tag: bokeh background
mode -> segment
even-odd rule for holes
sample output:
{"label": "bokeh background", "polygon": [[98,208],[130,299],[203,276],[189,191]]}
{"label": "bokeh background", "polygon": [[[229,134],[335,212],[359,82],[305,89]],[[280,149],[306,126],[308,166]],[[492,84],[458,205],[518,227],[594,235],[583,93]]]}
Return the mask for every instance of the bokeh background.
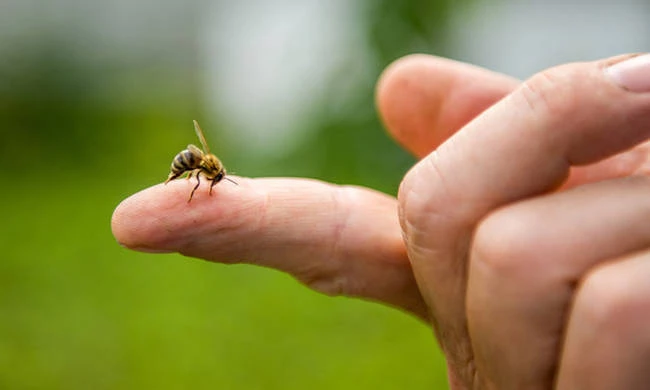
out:
{"label": "bokeh background", "polygon": [[389,140],[377,118],[373,102],[374,84],[382,69],[404,54],[423,52],[461,59],[522,78],[554,64],[650,49],[650,6],[646,0],[621,0],[617,2],[546,1],[416,0],[185,0],[0,0],[0,181],[0,389],[445,389],[444,363],[428,328],[411,317],[375,304],[344,298],[328,298],[308,290],[281,273],[242,265],[226,266],[170,255],[135,254],[118,246],[110,234],[110,216],[117,203],[129,194],[165,180],[172,157],[195,138],[190,120],[199,119],[212,147],[232,171],[245,176],[297,176],[364,185],[395,194],[400,178],[414,160]]}

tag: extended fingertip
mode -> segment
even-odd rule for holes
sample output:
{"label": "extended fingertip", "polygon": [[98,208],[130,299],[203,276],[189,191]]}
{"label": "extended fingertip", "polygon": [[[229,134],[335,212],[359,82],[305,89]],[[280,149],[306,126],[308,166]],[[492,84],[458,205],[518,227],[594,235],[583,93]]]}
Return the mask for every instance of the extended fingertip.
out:
{"label": "extended fingertip", "polygon": [[[173,202],[161,200],[157,195],[159,185],[136,193],[123,200],[114,210],[111,220],[112,233],[119,244],[126,248],[143,252],[158,253],[170,252],[163,244],[167,238],[166,234],[156,234],[156,232],[165,232],[171,229],[163,218],[170,209]],[[174,193],[173,189],[165,186],[166,193]]]}
{"label": "extended fingertip", "polygon": [[[237,185],[224,181],[215,185],[210,195],[209,184],[204,184],[197,189],[191,201],[188,203],[188,196],[197,184],[189,180],[170,181],[168,185],[159,184],[146,189],[132,195],[121,202],[113,213],[111,224],[113,235],[120,245],[127,248],[148,253],[191,252],[196,257],[208,257],[212,254],[217,255],[225,253],[228,248],[220,248],[221,240],[231,240],[251,226],[260,218],[260,208],[264,198],[259,189],[252,185],[248,178],[235,177]],[[206,253],[208,247],[215,249]],[[233,249],[237,245],[228,245]]]}
{"label": "extended fingertip", "polygon": [[124,209],[123,205],[124,201],[122,201],[115,209],[112,215],[111,220],[111,227],[112,233],[118,244],[126,248],[130,248],[130,244],[128,239],[128,235],[124,235],[125,231],[123,227],[124,219]]}
{"label": "extended fingertip", "polygon": [[144,249],[135,239],[137,236],[133,234],[133,231],[138,229],[133,226],[133,222],[138,220],[138,217],[133,213],[138,209],[131,206],[133,202],[132,196],[119,203],[112,215],[111,222],[111,227],[113,235],[119,245],[129,249],[141,250]]}

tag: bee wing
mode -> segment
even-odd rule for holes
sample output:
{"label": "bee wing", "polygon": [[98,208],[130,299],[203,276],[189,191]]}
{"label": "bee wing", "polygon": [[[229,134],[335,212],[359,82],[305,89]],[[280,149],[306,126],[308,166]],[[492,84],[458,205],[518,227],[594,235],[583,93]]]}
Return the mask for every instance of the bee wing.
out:
{"label": "bee wing", "polygon": [[196,120],[193,121],[193,122],[196,134],[197,134],[198,138],[199,138],[205,152],[205,153],[210,154],[210,151],[203,133],[201,128]]}

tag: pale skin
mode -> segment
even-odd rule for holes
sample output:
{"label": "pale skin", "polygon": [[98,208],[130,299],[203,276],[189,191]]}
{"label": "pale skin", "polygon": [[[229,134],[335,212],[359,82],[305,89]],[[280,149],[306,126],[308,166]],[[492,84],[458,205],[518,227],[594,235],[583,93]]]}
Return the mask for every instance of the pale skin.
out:
{"label": "pale skin", "polygon": [[385,71],[377,86],[378,111],[390,134],[420,160],[403,179],[397,199],[366,188],[336,185],[305,179],[236,179],[240,186],[220,183],[211,196],[199,190],[189,206],[186,197],[194,184],[181,180],[155,186],[129,197],[116,208],[112,222],[114,235],[124,247],[148,252],[173,252],[217,262],[243,262],[283,270],[317,291],[372,300],[402,309],[431,324],[445,354],[451,389],[643,389],[650,381],[650,187],[647,140],[650,136],[650,94],[622,88],[603,69],[628,58],[624,56],[595,62],[563,65],[546,71],[524,82],[473,66],[431,56],[415,55],[398,60]]}

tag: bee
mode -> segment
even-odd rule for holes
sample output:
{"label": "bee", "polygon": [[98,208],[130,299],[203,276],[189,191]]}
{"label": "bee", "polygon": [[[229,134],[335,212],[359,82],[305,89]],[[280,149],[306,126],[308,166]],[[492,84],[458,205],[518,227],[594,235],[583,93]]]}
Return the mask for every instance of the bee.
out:
{"label": "bee", "polygon": [[201,174],[211,181],[209,192],[212,196],[212,187],[221,180],[225,179],[237,185],[236,182],[226,177],[226,170],[221,161],[213,154],[211,154],[203,133],[197,121],[195,119],[193,122],[196,133],[202,145],[203,150],[192,144],[188,145],[187,149],[183,150],[174,157],[171,166],[171,171],[167,179],[164,183],[165,184],[183,175],[184,173],[189,172],[187,179],[195,175],[197,179],[197,183],[191,192],[188,201],[190,203],[196,190],[200,185],[200,178]]}

